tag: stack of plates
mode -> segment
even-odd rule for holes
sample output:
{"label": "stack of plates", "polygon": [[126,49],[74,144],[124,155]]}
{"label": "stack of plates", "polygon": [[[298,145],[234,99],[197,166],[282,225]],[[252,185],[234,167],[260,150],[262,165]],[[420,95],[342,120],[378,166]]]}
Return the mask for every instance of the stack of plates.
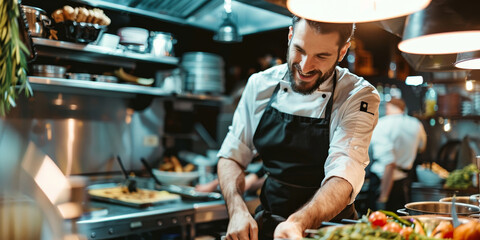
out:
{"label": "stack of plates", "polygon": [[181,67],[184,72],[184,87],[186,91],[197,93],[224,93],[224,88],[225,77],[224,74],[224,60],[219,56],[211,53],[199,52],[189,52],[182,55]]}

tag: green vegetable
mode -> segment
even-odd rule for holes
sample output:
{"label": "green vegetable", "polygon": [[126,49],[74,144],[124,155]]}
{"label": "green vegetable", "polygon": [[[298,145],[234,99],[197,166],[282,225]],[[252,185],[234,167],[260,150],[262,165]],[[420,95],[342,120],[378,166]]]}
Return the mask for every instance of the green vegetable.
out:
{"label": "green vegetable", "polygon": [[[405,238],[398,233],[392,232],[384,231],[380,228],[372,228],[369,224],[365,223],[358,223],[354,225],[347,225],[340,227],[331,227],[323,228],[319,229],[317,233],[312,237],[308,238],[304,238],[304,240],[404,240]],[[438,238],[434,238],[412,233],[409,237],[409,239],[418,240],[439,240]]]}
{"label": "green vegetable", "polygon": [[381,212],[385,214],[390,217],[391,217],[397,222],[405,226],[409,226],[409,227],[413,225],[414,224],[405,219],[400,218],[398,215],[393,212],[384,210],[378,210]]}
{"label": "green vegetable", "polygon": [[446,180],[445,186],[451,188],[462,189],[466,189],[472,186],[472,179],[473,175],[479,172],[478,168],[475,164],[471,164],[461,169],[459,169],[452,171]]}
{"label": "green vegetable", "polygon": [[[25,91],[26,96],[29,96],[33,93],[27,80],[27,55],[30,53],[21,40],[19,33],[19,24],[17,20],[20,15],[18,1],[16,0],[0,0],[0,116],[4,116],[11,108],[16,106],[15,100],[20,92]],[[20,88],[16,88],[17,84],[19,84]]]}

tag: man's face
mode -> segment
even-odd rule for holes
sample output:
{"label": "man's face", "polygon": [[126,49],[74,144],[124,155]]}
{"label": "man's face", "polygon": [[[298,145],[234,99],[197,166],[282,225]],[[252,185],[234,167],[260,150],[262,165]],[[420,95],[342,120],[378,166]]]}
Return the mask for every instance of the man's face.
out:
{"label": "man's face", "polygon": [[348,43],[340,49],[338,45],[339,38],[339,34],[335,32],[333,33],[322,34],[315,31],[304,19],[296,23],[294,30],[290,27],[289,38],[289,45],[287,55],[287,60],[291,85],[294,91],[304,94],[310,94],[316,90],[320,85],[330,77],[335,69],[337,62],[342,60],[350,44]]}

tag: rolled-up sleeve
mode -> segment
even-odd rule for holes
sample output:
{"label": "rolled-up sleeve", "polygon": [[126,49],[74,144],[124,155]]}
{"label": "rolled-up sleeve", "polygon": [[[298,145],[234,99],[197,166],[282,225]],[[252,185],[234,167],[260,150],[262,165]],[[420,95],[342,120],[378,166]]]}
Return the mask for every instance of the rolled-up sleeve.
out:
{"label": "rolled-up sleeve", "polygon": [[235,111],[233,118],[232,124],[229,128],[229,132],[224,140],[217,156],[233,160],[246,168],[253,158],[256,153],[252,140],[254,131],[252,121],[253,108],[255,108],[253,103],[255,98],[254,93],[254,80],[256,76],[255,73],[249,80],[246,85],[244,91]]}
{"label": "rolled-up sleeve", "polygon": [[372,134],[378,119],[379,96],[373,87],[365,87],[348,99],[343,106],[338,109],[331,125],[333,132],[330,143],[329,155],[325,164],[325,175],[322,185],[331,177],[339,177],[344,179],[352,185],[353,190],[350,200],[350,204],[354,201],[361,189],[364,181],[365,173],[365,168],[369,162],[368,149]]}

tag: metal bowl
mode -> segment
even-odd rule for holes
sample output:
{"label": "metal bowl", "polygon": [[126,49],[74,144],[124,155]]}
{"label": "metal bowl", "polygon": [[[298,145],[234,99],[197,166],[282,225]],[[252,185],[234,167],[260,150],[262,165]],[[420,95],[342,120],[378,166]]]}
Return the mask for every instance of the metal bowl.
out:
{"label": "metal bowl", "polygon": [[[452,203],[450,202],[425,201],[423,202],[417,202],[407,203],[405,206],[405,211],[399,210],[396,212],[407,215],[422,215],[426,214],[447,215],[451,215],[451,207]],[[467,216],[480,213],[480,207],[474,205],[462,203],[455,203],[456,211],[458,215],[463,216]]]}

